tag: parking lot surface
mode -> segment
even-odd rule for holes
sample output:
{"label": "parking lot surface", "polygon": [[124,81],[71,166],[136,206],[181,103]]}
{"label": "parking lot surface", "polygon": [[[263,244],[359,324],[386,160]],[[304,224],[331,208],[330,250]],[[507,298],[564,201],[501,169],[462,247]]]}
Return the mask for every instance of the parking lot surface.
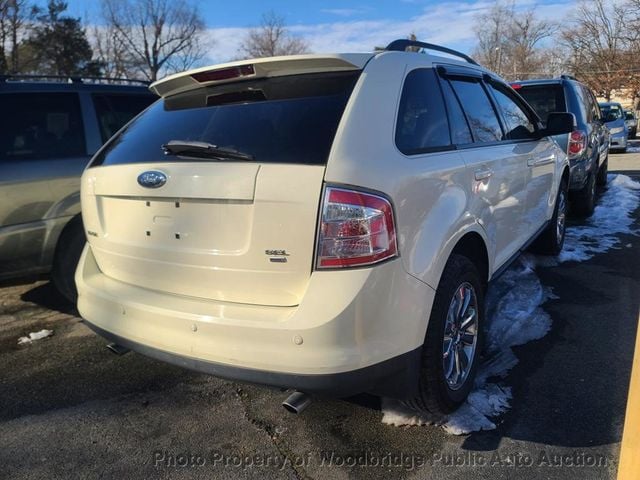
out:
{"label": "parking lot surface", "polygon": [[[46,278],[2,284],[0,292],[0,477],[9,478],[166,478],[399,478],[500,479],[504,478],[587,479],[615,478],[639,311],[640,291],[640,236],[620,234],[620,246],[582,262],[568,262],[535,270],[544,285],[551,288],[555,297],[542,306],[554,322],[548,335],[514,349],[519,361],[503,382],[512,389],[511,409],[493,420],[498,428],[457,437],[436,426],[398,427],[383,424],[378,400],[364,396],[350,401],[317,399],[301,416],[290,415],[280,405],[286,394],[276,389],[239,384],[183,370],[131,353],[118,357],[105,348],[106,342],[91,332],[76,315],[75,308],[58,299]],[[635,144],[632,153],[611,156],[609,168],[640,178],[640,148]],[[17,338],[43,329],[54,330],[52,336],[19,346]],[[640,211],[634,211],[634,228],[640,228]]]}

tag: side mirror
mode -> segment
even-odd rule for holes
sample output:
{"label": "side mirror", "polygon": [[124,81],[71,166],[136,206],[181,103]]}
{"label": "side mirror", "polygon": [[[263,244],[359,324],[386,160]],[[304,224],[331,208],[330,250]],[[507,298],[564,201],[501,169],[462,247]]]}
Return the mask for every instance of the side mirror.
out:
{"label": "side mirror", "polygon": [[549,114],[547,119],[546,128],[539,131],[541,137],[558,135],[571,133],[577,124],[574,114],[563,112],[554,112]]}

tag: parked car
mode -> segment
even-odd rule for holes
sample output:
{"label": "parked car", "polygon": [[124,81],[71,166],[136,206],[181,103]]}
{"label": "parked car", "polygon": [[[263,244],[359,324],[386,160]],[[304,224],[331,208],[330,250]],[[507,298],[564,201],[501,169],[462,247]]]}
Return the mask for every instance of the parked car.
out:
{"label": "parked car", "polygon": [[635,138],[637,133],[637,118],[635,112],[631,110],[624,110],[625,120],[625,124],[628,130],[628,138]]}
{"label": "parked car", "polygon": [[0,134],[0,262],[0,280],[52,271],[53,284],[69,299],[75,302],[74,273],[85,239],[80,212],[80,177],[91,156],[118,130],[130,119],[155,99],[146,86],[139,82],[123,82],[107,84],[105,79],[76,79],[53,77],[0,76],[0,106],[5,118]]}
{"label": "parked car", "polygon": [[[482,346],[485,288],[534,240],[539,251],[555,255],[563,248],[569,169],[566,153],[549,137],[570,132],[575,117],[564,112],[549,115],[544,129],[535,113],[505,82],[463,54],[435,45],[399,39],[380,53],[294,56],[248,60],[194,70],[157,81],[150,88],[163,98],[134,120],[97,153],[83,175],[81,190],[83,216],[88,240],[76,273],[79,313],[95,331],[121,347],[220,377],[299,390],[286,403],[292,411],[302,410],[309,392],[343,397],[363,391],[402,399],[440,416],[459,406],[471,389]],[[447,53],[458,58],[408,52],[407,48]]]}
{"label": "parked car", "polygon": [[617,150],[623,153],[627,151],[628,131],[625,121],[624,111],[621,105],[615,102],[599,103],[604,119],[605,123],[610,133],[610,146],[611,150]]}
{"label": "parked car", "polygon": [[550,112],[561,111],[573,113],[576,119],[576,128],[569,134],[555,136],[555,140],[568,154],[571,166],[570,199],[573,213],[582,216],[589,216],[593,213],[596,202],[596,187],[606,185],[607,180],[609,145],[609,131],[605,125],[595,96],[589,88],[572,77],[564,75],[556,79],[539,79],[512,83],[512,87],[533,107],[545,123]]}

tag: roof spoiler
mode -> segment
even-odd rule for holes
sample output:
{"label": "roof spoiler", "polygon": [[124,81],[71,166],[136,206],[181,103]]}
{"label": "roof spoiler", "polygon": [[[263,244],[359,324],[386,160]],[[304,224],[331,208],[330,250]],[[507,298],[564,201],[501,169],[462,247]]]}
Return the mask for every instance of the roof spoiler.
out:
{"label": "roof spoiler", "polygon": [[273,57],[234,62],[201,68],[169,76],[152,84],[150,90],[160,96],[165,97],[207,86],[252,79],[309,73],[347,71],[360,70],[374,54],[342,54],[340,55],[302,55]]}
{"label": "roof spoiler", "polygon": [[435,51],[448,54],[462,59],[474,65],[479,65],[474,59],[467,55],[458,51],[438,45],[414,40],[404,39],[400,39],[392,42],[383,50],[388,51],[407,51],[408,48],[419,49],[423,49]]}

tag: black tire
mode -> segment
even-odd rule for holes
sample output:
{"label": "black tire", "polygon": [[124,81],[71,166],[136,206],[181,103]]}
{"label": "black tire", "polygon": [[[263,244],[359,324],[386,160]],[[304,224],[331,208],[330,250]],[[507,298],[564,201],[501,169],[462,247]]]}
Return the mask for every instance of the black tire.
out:
{"label": "black tire", "polygon": [[581,217],[586,217],[591,216],[595,208],[596,198],[596,172],[591,172],[584,187],[575,193],[571,201],[572,213]]}
{"label": "black tire", "polygon": [[597,179],[596,180],[597,186],[602,187],[606,186],[607,182],[608,168],[608,158],[607,158],[600,167],[598,171]]}
{"label": "black tire", "polygon": [[[484,305],[484,284],[475,265],[465,256],[453,254],[448,261],[437,290],[432,308],[425,340],[422,350],[422,358],[417,397],[405,402],[411,407],[429,414],[436,421],[442,421],[447,414],[452,412],[465,401],[473,386],[476,372],[483,345]],[[475,348],[468,372],[459,387],[452,389],[447,381],[444,369],[445,358],[444,354],[445,328],[447,318],[454,296],[463,285],[470,285],[475,292],[477,317]]]}
{"label": "black tire", "polygon": [[627,153],[627,147],[620,149],[620,151],[618,152],[625,154],[623,153]]}
{"label": "black tire", "polygon": [[77,292],[74,278],[76,268],[86,241],[83,225],[81,217],[78,216],[73,218],[64,229],[60,236],[57,244],[52,268],[51,277],[52,283],[61,295],[70,302],[74,304],[77,302]]}
{"label": "black tire", "polygon": [[566,220],[568,208],[568,186],[566,181],[562,181],[556,200],[553,216],[545,230],[540,235],[532,245],[532,250],[537,254],[556,256],[562,251],[565,239],[566,227]]}

